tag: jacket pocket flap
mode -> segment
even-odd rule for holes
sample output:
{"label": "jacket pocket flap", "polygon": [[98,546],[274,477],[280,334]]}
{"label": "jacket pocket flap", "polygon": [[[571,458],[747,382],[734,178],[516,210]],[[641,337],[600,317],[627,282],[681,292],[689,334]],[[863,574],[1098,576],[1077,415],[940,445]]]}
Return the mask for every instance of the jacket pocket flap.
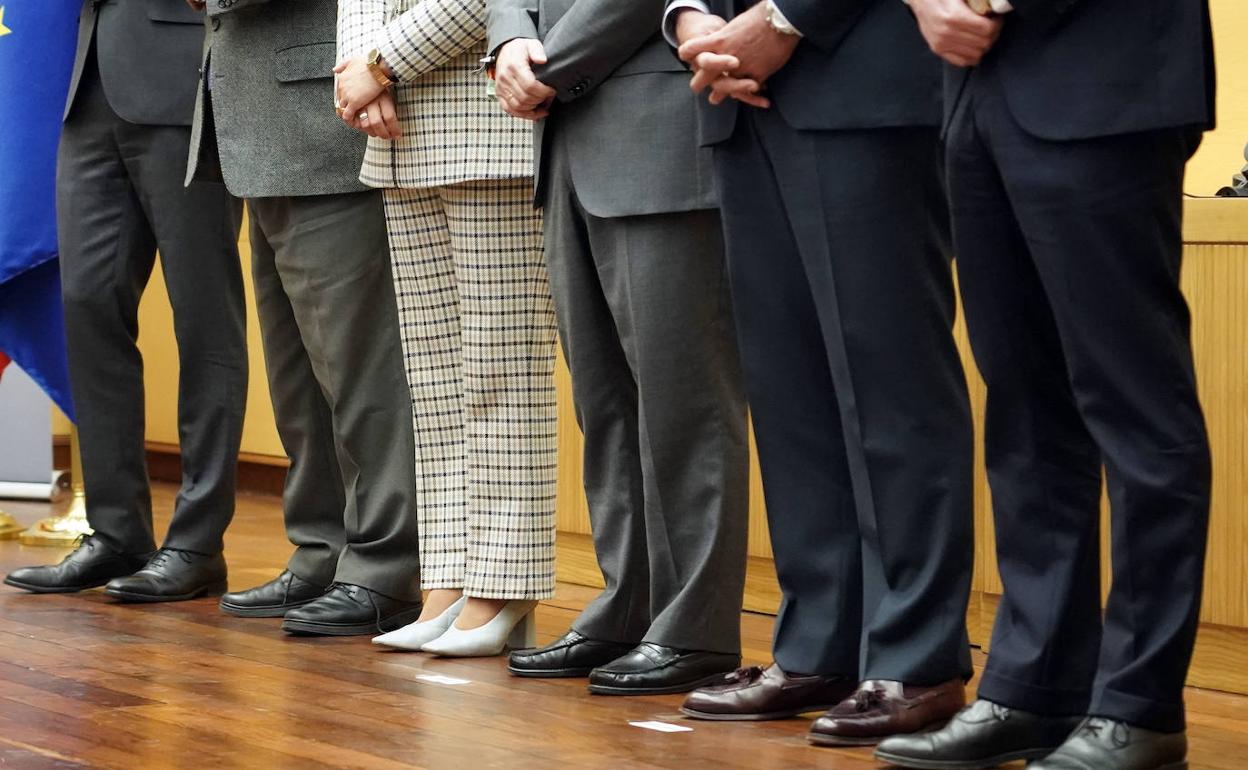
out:
{"label": "jacket pocket flap", "polygon": [[147,14],[150,21],[203,25],[204,13],[192,10],[184,1],[160,0],[156,2],[149,2]]}
{"label": "jacket pocket flap", "polygon": [[282,49],[275,51],[275,69],[276,79],[280,82],[293,82],[332,77],[336,53],[336,44],[332,42],[305,44]]}

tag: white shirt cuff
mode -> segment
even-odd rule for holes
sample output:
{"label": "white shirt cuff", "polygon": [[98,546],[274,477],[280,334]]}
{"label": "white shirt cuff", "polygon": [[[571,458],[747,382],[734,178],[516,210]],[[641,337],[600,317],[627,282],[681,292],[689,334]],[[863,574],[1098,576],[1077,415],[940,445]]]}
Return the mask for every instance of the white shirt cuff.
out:
{"label": "white shirt cuff", "polygon": [[679,11],[687,9],[695,10],[705,13],[710,13],[710,7],[702,0],[678,0],[669,6],[663,21],[663,35],[672,47],[680,47],[675,33],[676,19]]}

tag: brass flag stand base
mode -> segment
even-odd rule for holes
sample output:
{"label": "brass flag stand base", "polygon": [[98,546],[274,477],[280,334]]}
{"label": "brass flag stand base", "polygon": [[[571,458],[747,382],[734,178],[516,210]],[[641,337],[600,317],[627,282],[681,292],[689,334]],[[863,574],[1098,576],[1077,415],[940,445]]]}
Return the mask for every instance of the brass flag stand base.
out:
{"label": "brass flag stand base", "polygon": [[10,514],[0,511],[0,540],[9,540],[16,539],[25,528],[18,523]]}
{"label": "brass flag stand base", "polygon": [[69,509],[65,514],[43,519],[18,536],[22,545],[61,547],[71,547],[82,537],[92,533],[86,514],[86,498],[77,428],[71,429],[72,499]]}

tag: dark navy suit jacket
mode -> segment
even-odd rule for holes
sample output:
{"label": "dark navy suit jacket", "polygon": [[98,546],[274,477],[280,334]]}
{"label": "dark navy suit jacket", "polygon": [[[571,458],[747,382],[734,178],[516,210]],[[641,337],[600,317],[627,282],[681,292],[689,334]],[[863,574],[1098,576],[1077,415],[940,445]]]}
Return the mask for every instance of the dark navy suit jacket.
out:
{"label": "dark navy suit jacket", "polygon": [[[940,125],[941,115],[941,69],[939,59],[929,50],[908,7],[899,0],[781,0],[786,17],[805,35],[790,61],[766,83],[770,99],[790,126],[804,130],[833,130]],[[738,107],[734,101],[714,108],[702,98],[702,143],[713,144],[727,139],[732,133]],[[712,12],[729,19],[754,3],[740,0],[707,0]]]}
{"label": "dark navy suit jacket", "polygon": [[[1002,36],[980,66],[1000,76],[1012,115],[1027,132],[1045,140],[1076,140],[1184,126],[1213,127],[1215,77],[1207,0],[1013,0],[1014,11],[1007,16]],[[946,108],[952,111],[969,71],[950,67],[946,75]]]}

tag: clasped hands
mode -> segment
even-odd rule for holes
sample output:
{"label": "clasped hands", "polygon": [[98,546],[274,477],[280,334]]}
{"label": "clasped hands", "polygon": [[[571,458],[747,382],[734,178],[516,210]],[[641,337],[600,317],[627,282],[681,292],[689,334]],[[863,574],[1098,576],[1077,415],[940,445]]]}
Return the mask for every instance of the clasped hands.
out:
{"label": "clasped hands", "polygon": [[709,102],[717,105],[731,98],[759,108],[769,108],[770,102],[763,93],[765,82],[789,61],[800,40],[799,36],[780,33],[767,20],[765,3],[759,2],[729,22],[719,16],[694,9],[681,10],[676,20],[675,34],[679,43],[678,56],[695,72],[689,86],[697,94],[709,89]]}
{"label": "clasped hands", "polygon": [[393,90],[382,86],[370,73],[366,56],[357,56],[343,60],[335,68],[335,106],[339,116],[349,126],[374,137],[390,140],[402,136]]}
{"label": "clasped hands", "polygon": [[992,14],[984,15],[972,10],[967,0],[906,0],[918,22],[920,31],[932,51],[946,61],[958,67],[976,66],[997,41],[1003,26],[1003,18]]}
{"label": "clasped hands", "polygon": [[[718,16],[693,9],[681,10],[676,20],[676,36],[679,43],[678,56],[695,71],[690,86],[696,94],[710,88],[709,101],[717,105],[730,98],[761,108],[771,106],[763,91],[767,80],[784,66],[792,56],[800,38],[776,31],[768,21],[764,1],[729,22]],[[933,52],[956,67],[976,66],[998,40],[1003,24],[1002,17],[980,14],[968,7],[967,0],[906,0],[917,19],[921,33]]]}

